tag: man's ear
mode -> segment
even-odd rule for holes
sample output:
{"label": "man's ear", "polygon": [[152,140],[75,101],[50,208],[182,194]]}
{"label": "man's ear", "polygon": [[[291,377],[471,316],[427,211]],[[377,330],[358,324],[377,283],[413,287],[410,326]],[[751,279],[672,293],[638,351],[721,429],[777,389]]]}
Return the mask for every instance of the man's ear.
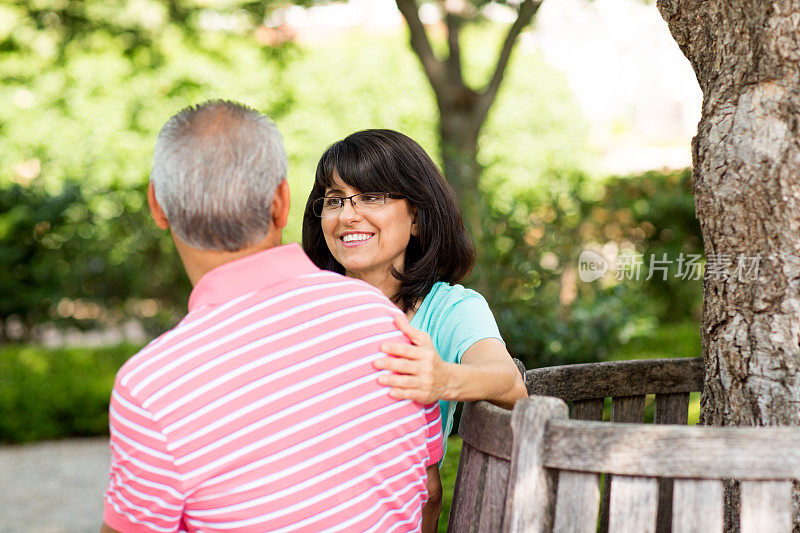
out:
{"label": "man's ear", "polygon": [[154,189],[152,182],[149,182],[147,190],[147,199],[149,208],[152,216],[157,226],[161,229],[169,229],[169,223],[163,210],[156,199]]}
{"label": "man's ear", "polygon": [[270,206],[270,215],[274,226],[280,229],[285,228],[288,223],[288,219],[290,206],[290,194],[288,182],[287,180],[283,180],[276,190],[274,194],[272,202]]}

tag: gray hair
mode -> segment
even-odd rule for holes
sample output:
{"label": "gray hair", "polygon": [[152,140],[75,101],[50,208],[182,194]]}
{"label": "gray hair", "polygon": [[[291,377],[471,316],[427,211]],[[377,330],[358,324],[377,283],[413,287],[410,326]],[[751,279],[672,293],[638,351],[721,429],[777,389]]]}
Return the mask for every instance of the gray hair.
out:
{"label": "gray hair", "polygon": [[184,109],[171,118],[161,129],[156,142],[151,179],[157,200],[164,211],[172,229],[184,242],[198,249],[236,251],[263,240],[268,234],[271,220],[270,207],[275,191],[287,175],[287,158],[277,126],[264,115],[244,105],[229,101],[215,100]]}

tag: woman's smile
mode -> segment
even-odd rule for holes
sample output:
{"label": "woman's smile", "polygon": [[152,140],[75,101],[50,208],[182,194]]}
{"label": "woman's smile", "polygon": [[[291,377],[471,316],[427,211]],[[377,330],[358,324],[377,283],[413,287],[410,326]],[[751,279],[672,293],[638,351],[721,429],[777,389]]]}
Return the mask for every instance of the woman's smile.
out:
{"label": "woman's smile", "polygon": [[345,232],[340,235],[340,239],[346,247],[355,247],[363,244],[372,239],[375,233],[363,232],[359,232],[354,231],[350,232]]}

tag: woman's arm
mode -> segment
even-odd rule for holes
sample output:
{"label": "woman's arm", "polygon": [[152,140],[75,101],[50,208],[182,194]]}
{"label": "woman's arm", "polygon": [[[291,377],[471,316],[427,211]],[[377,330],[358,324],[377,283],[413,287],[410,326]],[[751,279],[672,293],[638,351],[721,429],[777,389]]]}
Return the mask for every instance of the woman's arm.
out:
{"label": "woman's arm", "polygon": [[375,367],[395,372],[378,378],[380,383],[391,387],[390,395],[399,399],[409,399],[425,404],[440,400],[452,400],[465,401],[486,400],[500,406],[510,408],[518,399],[526,397],[527,393],[520,373],[500,339],[488,338],[477,341],[464,352],[461,364],[444,362],[438,354],[429,335],[411,326],[405,316],[396,318],[397,327],[408,336],[413,344],[384,343],[381,350],[395,357],[381,359],[375,362]]}
{"label": "woman's arm", "polygon": [[432,464],[427,469],[427,479],[426,484],[428,491],[428,499],[423,508],[422,529],[422,533],[436,533],[441,512],[443,491],[441,481],[438,464]]}

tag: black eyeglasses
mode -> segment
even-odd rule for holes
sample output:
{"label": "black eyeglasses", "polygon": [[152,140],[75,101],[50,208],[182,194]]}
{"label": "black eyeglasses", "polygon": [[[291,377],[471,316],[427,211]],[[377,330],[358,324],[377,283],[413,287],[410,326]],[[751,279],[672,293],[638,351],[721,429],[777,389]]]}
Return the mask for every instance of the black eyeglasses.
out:
{"label": "black eyeglasses", "polygon": [[406,198],[402,195],[382,192],[370,192],[357,194],[345,197],[339,196],[327,196],[314,200],[312,204],[312,209],[315,216],[324,218],[338,215],[344,207],[346,201],[349,200],[353,209],[363,214],[378,211],[384,207],[388,198],[395,199],[399,199]]}

